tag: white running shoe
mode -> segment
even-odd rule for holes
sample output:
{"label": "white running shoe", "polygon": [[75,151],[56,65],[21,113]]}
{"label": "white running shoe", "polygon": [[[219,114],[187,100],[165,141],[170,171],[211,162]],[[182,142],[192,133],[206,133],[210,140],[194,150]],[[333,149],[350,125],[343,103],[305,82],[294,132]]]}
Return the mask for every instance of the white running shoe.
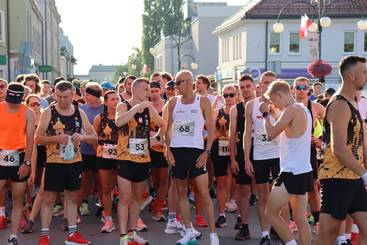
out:
{"label": "white running shoe", "polygon": [[175,219],[173,220],[169,220],[167,223],[165,231],[166,234],[177,234],[181,232],[183,228],[181,224],[182,223],[180,223]]}
{"label": "white running shoe", "polygon": [[192,229],[188,229],[185,231],[185,235],[180,239],[176,242],[176,245],[196,245],[197,241],[196,240],[195,235]]}
{"label": "white running shoe", "polygon": [[214,233],[210,234],[210,245],[219,245],[219,239],[217,233]]}
{"label": "white running shoe", "polygon": [[[196,230],[192,224],[191,222],[191,224],[192,230],[194,234],[196,239],[200,239],[202,235],[199,231]],[[180,233],[181,237],[185,236],[186,231],[186,227],[183,225],[182,224],[182,229]]]}

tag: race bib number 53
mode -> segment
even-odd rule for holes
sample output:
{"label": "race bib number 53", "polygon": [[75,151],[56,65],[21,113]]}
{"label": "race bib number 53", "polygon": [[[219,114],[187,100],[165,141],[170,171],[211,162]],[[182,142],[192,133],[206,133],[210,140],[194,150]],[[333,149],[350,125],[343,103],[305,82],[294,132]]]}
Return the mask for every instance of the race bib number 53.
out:
{"label": "race bib number 53", "polygon": [[19,153],[18,151],[10,150],[0,150],[0,166],[19,166],[20,164],[20,158]]}
{"label": "race bib number 53", "polygon": [[176,136],[187,136],[192,137],[194,136],[195,128],[195,122],[176,122],[175,125],[174,132]]}
{"label": "race bib number 53", "polygon": [[129,153],[133,155],[143,155],[147,153],[148,151],[148,141],[149,140],[145,139],[129,138]]}

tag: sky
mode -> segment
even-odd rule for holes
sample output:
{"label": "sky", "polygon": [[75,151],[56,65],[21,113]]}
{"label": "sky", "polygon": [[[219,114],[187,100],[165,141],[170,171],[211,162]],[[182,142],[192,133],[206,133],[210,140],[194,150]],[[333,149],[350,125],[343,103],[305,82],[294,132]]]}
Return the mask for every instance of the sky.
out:
{"label": "sky", "polygon": [[[133,48],[141,46],[142,28],[143,0],[56,0],[56,4],[61,18],[61,23],[60,25],[64,32],[69,38],[74,47],[74,56],[77,60],[77,64],[75,67],[75,74],[80,75],[87,74],[92,65],[119,65],[125,63]],[[248,0],[200,0],[200,2],[226,2],[230,5],[242,5]]]}

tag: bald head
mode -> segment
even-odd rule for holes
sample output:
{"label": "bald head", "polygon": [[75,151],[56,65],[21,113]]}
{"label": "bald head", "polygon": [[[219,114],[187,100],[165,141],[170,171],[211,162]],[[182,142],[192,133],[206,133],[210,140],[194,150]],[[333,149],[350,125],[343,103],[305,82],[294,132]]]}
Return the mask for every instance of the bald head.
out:
{"label": "bald head", "polygon": [[176,74],[176,79],[174,80],[189,80],[193,81],[194,79],[192,72],[188,70],[183,70],[181,71]]}

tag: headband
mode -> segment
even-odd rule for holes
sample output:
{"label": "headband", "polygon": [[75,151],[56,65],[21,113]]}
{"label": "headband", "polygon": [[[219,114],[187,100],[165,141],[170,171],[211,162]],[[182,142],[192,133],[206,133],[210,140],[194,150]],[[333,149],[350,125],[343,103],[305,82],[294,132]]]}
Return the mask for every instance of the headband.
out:
{"label": "headband", "polygon": [[100,98],[102,95],[100,91],[93,90],[93,89],[89,87],[87,88],[86,88],[85,92],[97,98]]}
{"label": "headband", "polygon": [[24,95],[24,91],[17,91],[9,90],[8,88],[6,98],[6,102],[13,104],[21,104],[22,102],[23,97]]}

